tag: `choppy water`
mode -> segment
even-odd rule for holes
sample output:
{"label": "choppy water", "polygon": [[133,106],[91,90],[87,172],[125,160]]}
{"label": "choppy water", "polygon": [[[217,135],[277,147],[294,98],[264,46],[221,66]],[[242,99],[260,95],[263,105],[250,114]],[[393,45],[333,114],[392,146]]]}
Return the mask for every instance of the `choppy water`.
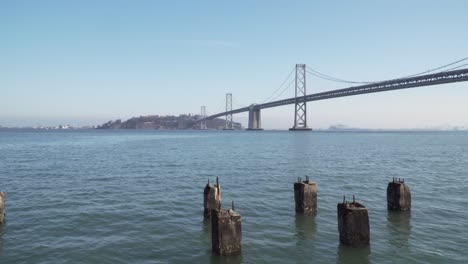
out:
{"label": "choppy water", "polygon": [[[286,132],[170,131],[90,131],[0,132],[0,189],[6,192],[7,224],[0,228],[0,263],[238,263],[468,263],[468,133],[429,132],[393,133],[331,133],[323,132],[301,133]],[[220,176],[224,205],[235,201],[237,211],[242,214],[243,252],[239,257],[216,257],[211,254],[209,224],[203,221],[203,189],[208,179],[213,180]],[[344,194],[356,196],[369,210],[371,230],[371,246],[366,248],[356,249],[339,246],[336,206]],[[318,214],[316,218],[296,216],[294,210],[293,182],[307,173],[318,184]],[[399,214],[386,211],[386,185],[392,177],[405,178],[412,191],[412,212]]]}

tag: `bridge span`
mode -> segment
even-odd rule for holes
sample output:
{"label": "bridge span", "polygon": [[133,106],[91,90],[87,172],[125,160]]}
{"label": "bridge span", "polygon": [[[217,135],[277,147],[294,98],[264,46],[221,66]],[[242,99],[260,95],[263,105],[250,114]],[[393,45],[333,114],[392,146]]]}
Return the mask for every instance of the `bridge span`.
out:
{"label": "bridge span", "polygon": [[[468,69],[463,69],[446,71],[412,77],[401,78],[340,89],[306,95],[306,79],[305,74],[306,70],[304,64],[296,64],[296,96],[294,97],[275,101],[259,104],[253,104],[249,106],[232,110],[232,102],[230,110],[227,103],[227,111],[204,117],[199,121],[207,120],[219,117],[226,116],[226,129],[232,129],[232,115],[244,112],[249,112],[249,117],[248,130],[261,130],[261,109],[269,108],[293,104],[295,104],[295,115],[294,126],[289,130],[310,130],[307,125],[306,110],[306,103],[312,101],[324,100],[329,99],[364,94],[427,86],[452,83],[468,81]],[[231,124],[227,124],[230,119]]]}

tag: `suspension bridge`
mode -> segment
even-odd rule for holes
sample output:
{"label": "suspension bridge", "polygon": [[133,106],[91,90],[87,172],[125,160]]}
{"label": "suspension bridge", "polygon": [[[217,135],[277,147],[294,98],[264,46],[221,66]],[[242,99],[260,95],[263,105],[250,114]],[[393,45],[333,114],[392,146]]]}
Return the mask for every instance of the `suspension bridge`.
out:
{"label": "suspension bridge", "polygon": [[[248,130],[262,130],[261,123],[261,110],[264,109],[288,105],[295,105],[294,120],[293,127],[289,130],[296,131],[304,131],[311,130],[307,124],[307,102],[364,94],[428,86],[460,82],[468,81],[468,68],[460,69],[468,64],[459,65],[446,70],[440,70],[459,63],[468,59],[466,58],[437,68],[412,75],[389,80],[374,82],[365,82],[349,81],[327,75],[310,68],[303,64],[296,64],[294,81],[295,85],[295,97],[255,104],[237,109],[232,109],[233,101],[231,92],[226,94],[226,111],[207,116],[205,106],[201,106],[201,117],[198,121],[200,124],[200,129],[206,129],[206,120],[208,120],[224,116],[226,120],[224,130],[233,130],[233,115],[245,112],[249,112]],[[352,86],[346,88],[311,94],[307,94],[306,89],[306,73],[308,73],[327,80],[361,85]],[[439,71],[434,73],[429,72]]]}

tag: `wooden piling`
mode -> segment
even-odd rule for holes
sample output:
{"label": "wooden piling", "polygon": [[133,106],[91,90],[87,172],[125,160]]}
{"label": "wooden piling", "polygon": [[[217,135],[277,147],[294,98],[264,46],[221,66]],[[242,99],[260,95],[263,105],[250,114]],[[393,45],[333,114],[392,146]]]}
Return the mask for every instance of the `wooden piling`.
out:
{"label": "wooden piling", "polygon": [[241,241],[242,237],[241,222],[241,216],[236,212],[232,209],[226,210],[222,209],[220,210],[214,209],[211,214],[212,232],[212,250],[214,254],[221,255],[233,255],[241,253]]}
{"label": "wooden piling", "polygon": [[397,178],[393,178],[392,182],[388,182],[387,193],[387,209],[391,211],[406,211],[410,210],[411,206],[411,193],[409,187],[404,183],[404,179]]}
{"label": "wooden piling", "polygon": [[0,192],[0,225],[4,223],[5,221],[5,194],[4,192]]}
{"label": "wooden piling", "polygon": [[338,219],[338,226],[340,238],[340,241],[342,244],[354,246],[363,245],[368,245],[370,241],[370,230],[369,223],[368,212],[367,208],[363,205],[355,201],[353,195],[353,203],[348,203],[344,198],[342,203],[337,203]]}
{"label": "wooden piling", "polygon": [[316,215],[317,211],[317,184],[310,181],[308,176],[306,176],[306,180],[304,181],[300,178],[298,178],[298,181],[294,183],[295,210],[297,214],[298,213],[308,215]]}
{"label": "wooden piling", "polygon": [[221,209],[221,190],[219,182],[219,178],[217,176],[216,180],[216,184],[212,186],[209,181],[204,189],[204,217],[206,218],[210,218],[213,209]]}

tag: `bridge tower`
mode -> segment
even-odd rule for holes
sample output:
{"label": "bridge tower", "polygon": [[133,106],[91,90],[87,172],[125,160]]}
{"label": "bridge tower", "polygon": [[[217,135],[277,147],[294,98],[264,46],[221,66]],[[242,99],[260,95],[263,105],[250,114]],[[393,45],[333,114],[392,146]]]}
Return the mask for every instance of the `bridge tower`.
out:
{"label": "bridge tower", "polygon": [[206,116],[206,106],[201,106],[201,110],[200,114],[202,121],[200,121],[200,128],[201,130],[205,130],[207,129],[206,118],[205,120]]}
{"label": "bridge tower", "polygon": [[[234,129],[233,124],[233,117],[232,113],[227,113],[225,119],[225,126],[223,130],[232,130]],[[226,93],[226,112],[232,111],[232,93]]]}
{"label": "bridge tower", "polygon": [[306,103],[307,105],[306,98],[306,64],[296,64],[295,81],[295,107],[294,122],[294,126],[288,130],[295,131],[309,131],[312,129],[307,127],[307,110]]}

